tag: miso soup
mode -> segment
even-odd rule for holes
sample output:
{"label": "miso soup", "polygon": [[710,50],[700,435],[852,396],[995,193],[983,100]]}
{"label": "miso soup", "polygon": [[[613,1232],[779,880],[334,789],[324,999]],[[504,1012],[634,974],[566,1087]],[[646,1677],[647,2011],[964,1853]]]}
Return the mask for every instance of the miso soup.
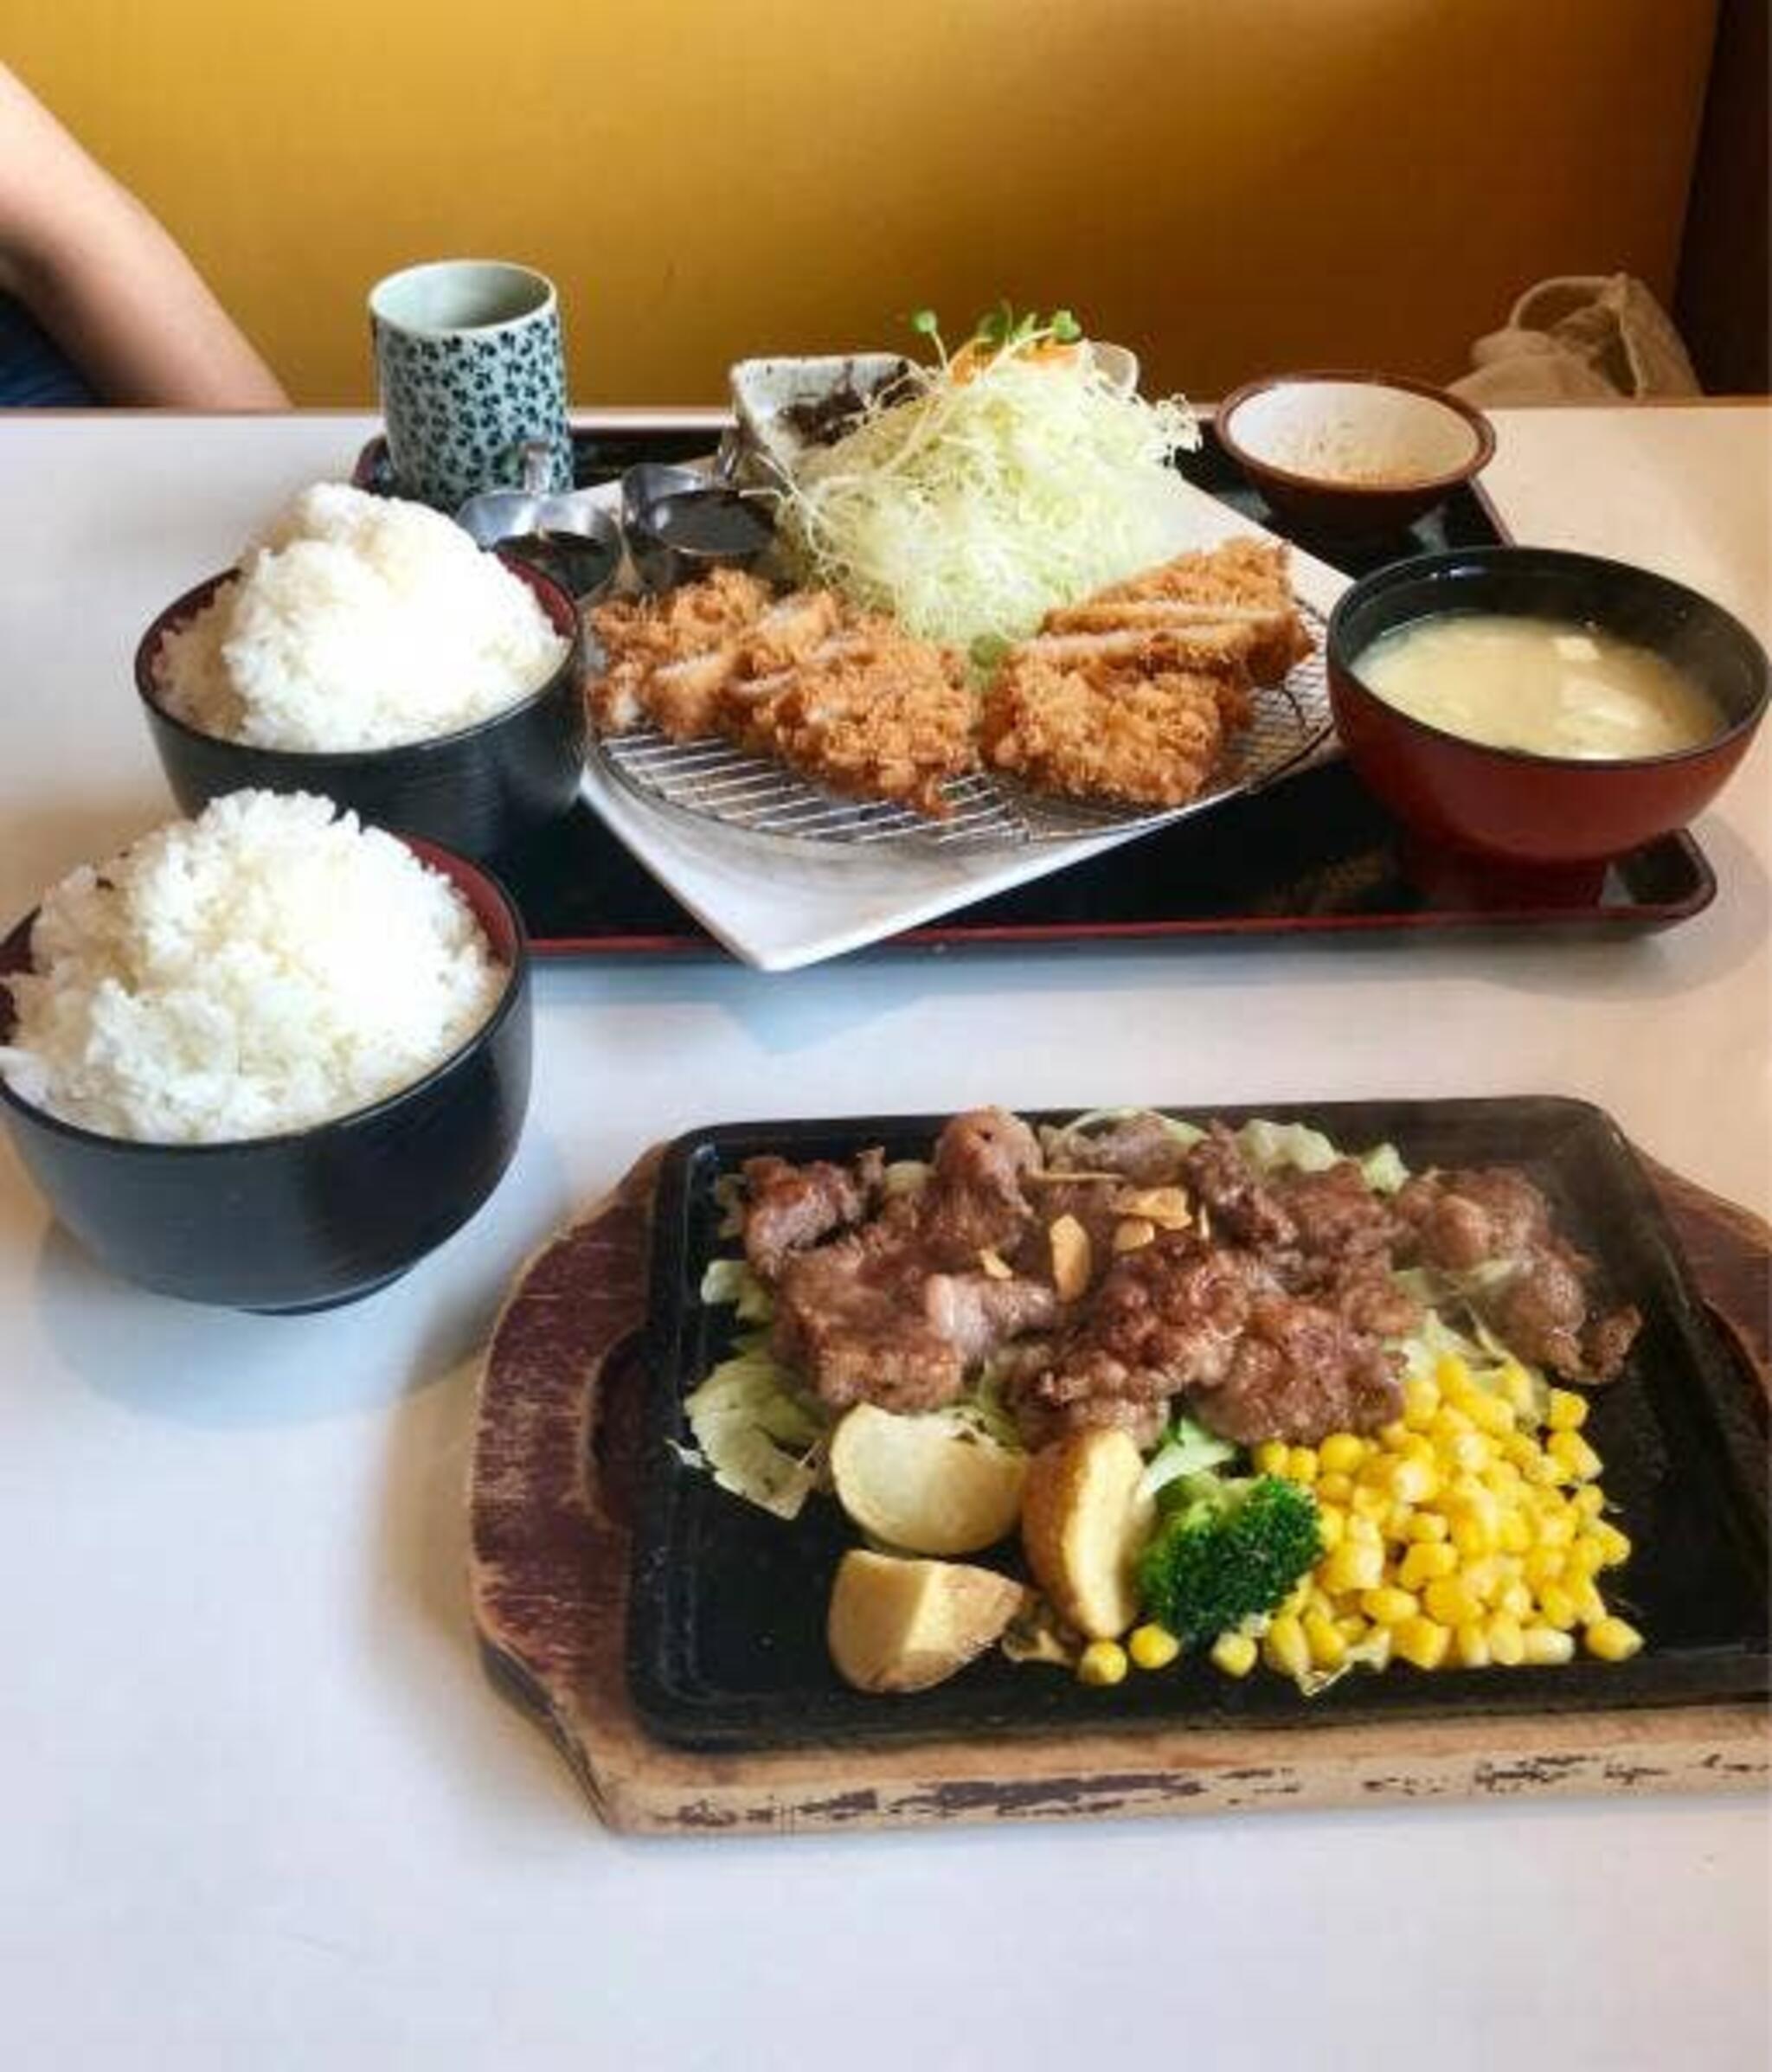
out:
{"label": "miso soup", "polygon": [[1692,680],[1657,653],[1589,625],[1530,615],[1454,613],[1416,621],[1386,632],[1364,651],[1355,665],[1363,682],[1383,701],[1428,724],[1482,744],[1555,757],[1605,760],[1660,755],[1695,747],[1723,731],[1726,720],[1717,702]]}

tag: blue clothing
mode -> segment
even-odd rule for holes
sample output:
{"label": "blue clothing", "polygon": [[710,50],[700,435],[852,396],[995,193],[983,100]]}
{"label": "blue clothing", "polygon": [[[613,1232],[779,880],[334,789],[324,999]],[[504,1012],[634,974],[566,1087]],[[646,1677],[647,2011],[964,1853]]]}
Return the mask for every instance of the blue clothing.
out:
{"label": "blue clothing", "polygon": [[100,401],[70,361],[22,305],[0,294],[0,407],[86,407]]}

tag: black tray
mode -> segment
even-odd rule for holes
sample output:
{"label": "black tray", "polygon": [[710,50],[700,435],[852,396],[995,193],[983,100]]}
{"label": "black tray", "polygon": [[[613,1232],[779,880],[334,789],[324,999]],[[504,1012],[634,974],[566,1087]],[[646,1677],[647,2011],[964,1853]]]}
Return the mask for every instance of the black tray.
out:
{"label": "black tray", "polygon": [[714,1183],[755,1153],[843,1158],[876,1142],[892,1157],[925,1155],[941,1118],[889,1118],[722,1126],[679,1139],[666,1153],[654,1208],[650,1321],[628,1630],[629,1689],[647,1729],[679,1746],[733,1749],[947,1735],[1023,1735],[1088,1727],[1297,1725],[1672,1705],[1759,1696],[1768,1689],[1767,1465],[1762,1408],[1720,1344],[1660,1207],[1628,1145],[1602,1111],[1577,1100],[1531,1099],[1305,1104],[1214,1110],[1234,1124],[1256,1113],[1314,1123],[1350,1149],[1391,1139],[1412,1166],[1505,1162],[1523,1166],[1550,1195],[1560,1229],[1601,1261],[1610,1290],[1642,1308],[1645,1327],[1623,1376],[1594,1396],[1588,1432],[1605,1463],[1604,1485],[1635,1551],[1606,1592],[1645,1632],[1646,1649],[1621,1665],[1583,1658],[1556,1668],[1351,1676],[1313,1700],[1267,1672],[1233,1683],[1198,1659],[1103,1690],[1083,1689],[1066,1674],[988,1657],[931,1691],[887,1699],[851,1691],[829,1666],[824,1617],[835,1563],[857,1536],[832,1501],[815,1497],[792,1525],[743,1504],[677,1459],[671,1443],[688,1441],[682,1397],[730,1347],[730,1311],[700,1305],[699,1280],[721,1242]]}
{"label": "black tray", "polygon": [[[1602,938],[1652,932],[1696,915],[1715,897],[1716,880],[1698,844],[1685,831],[1656,841],[1589,879],[1521,891],[1473,876],[1462,880],[1416,869],[1403,831],[1341,764],[1334,764],[1188,820],[1099,858],[977,904],[857,953],[1160,941],[1172,939],[1386,932],[1544,931]],[[495,861],[524,915],[536,957],[566,959],[728,954],[583,805],[523,853]],[[1303,537],[1270,510],[1205,424],[1200,450],[1179,458],[1183,473],[1224,503],[1352,574],[1410,554],[1505,542],[1509,535],[1478,484],[1464,485],[1397,539],[1358,550]],[[607,483],[639,461],[683,461],[707,455],[718,442],[717,428],[703,424],[685,427],[575,427],[575,477],[581,488]],[[363,447],[354,476],[359,485],[385,494],[394,486],[384,440]]]}
{"label": "black tray", "polygon": [[[1474,879],[1466,883],[1409,876],[1401,830],[1339,760],[1291,779],[1277,792],[1249,796],[857,953],[858,956],[1074,944],[1101,947],[1188,938],[1314,937],[1353,933],[1544,933],[1602,938],[1650,933],[1698,914],[1715,897],[1716,880],[1698,846],[1685,831],[1654,843],[1608,867],[1598,893],[1577,885],[1558,901],[1539,892],[1526,904]],[[494,861],[524,914],[535,956],[567,960],[726,956],[725,952],[582,804],[521,855]]]}

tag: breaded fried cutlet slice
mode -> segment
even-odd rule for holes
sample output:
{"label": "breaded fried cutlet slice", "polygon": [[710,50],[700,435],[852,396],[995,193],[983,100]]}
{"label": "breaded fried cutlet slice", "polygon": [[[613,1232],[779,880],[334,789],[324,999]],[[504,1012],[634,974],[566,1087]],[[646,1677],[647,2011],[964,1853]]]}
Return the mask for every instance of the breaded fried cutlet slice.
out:
{"label": "breaded fried cutlet slice", "polygon": [[1281,543],[1238,537],[1210,550],[1186,553],[1079,602],[1048,614],[1040,632],[1056,635],[1143,629],[1181,638],[1197,638],[1207,626],[1254,630],[1241,657],[1257,683],[1275,684],[1313,649],[1291,589],[1287,548]]}
{"label": "breaded fried cutlet slice", "polygon": [[[1136,621],[1127,625],[1072,625],[1041,634],[1012,651],[1056,666],[1148,674],[1165,670],[1194,673],[1224,672],[1240,677],[1248,675],[1251,660],[1271,638],[1266,625],[1255,622],[1172,625]],[[1082,616],[1081,610],[1066,615],[1068,622]]]}
{"label": "breaded fried cutlet slice", "polygon": [[976,704],[958,662],[944,651],[892,632],[889,635],[854,636],[791,670],[786,684],[752,715],[748,746],[777,758],[809,780],[848,797],[899,802],[930,817],[943,818],[951,811],[941,787],[976,766],[973,731]]}
{"label": "breaded fried cutlet slice", "polygon": [[1003,670],[986,695],[980,732],[982,754],[988,766],[1014,773],[1034,790],[1076,798],[1165,808],[1186,805],[1199,793],[1217,766],[1226,735],[1227,705],[1247,695],[1234,682],[1215,676],[1172,672],[1101,681],[1082,670],[1053,666],[1030,656]]}
{"label": "breaded fried cutlet slice", "polygon": [[[772,600],[768,587],[747,572],[723,568],[658,598],[614,600],[594,608],[588,615],[590,628],[604,655],[604,671],[589,685],[588,698],[593,721],[602,733],[628,732],[652,718],[647,691],[652,672],[727,649],[765,616]],[[678,709],[678,699],[668,685],[665,696],[670,709]],[[693,681],[706,683],[700,670],[691,670]]]}

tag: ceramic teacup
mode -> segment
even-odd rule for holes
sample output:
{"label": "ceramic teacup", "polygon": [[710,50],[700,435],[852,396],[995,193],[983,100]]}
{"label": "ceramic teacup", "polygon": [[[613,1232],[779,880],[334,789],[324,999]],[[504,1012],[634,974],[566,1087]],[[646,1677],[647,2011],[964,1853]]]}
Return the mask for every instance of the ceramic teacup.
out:
{"label": "ceramic teacup", "polygon": [[368,298],[378,378],[393,471],[400,492],[453,512],[468,497],[488,490],[522,485],[524,447],[540,442],[547,453],[548,489],[569,490],[572,471],[560,316],[555,288],[544,275],[513,263],[453,260],[411,266],[379,282]]}

